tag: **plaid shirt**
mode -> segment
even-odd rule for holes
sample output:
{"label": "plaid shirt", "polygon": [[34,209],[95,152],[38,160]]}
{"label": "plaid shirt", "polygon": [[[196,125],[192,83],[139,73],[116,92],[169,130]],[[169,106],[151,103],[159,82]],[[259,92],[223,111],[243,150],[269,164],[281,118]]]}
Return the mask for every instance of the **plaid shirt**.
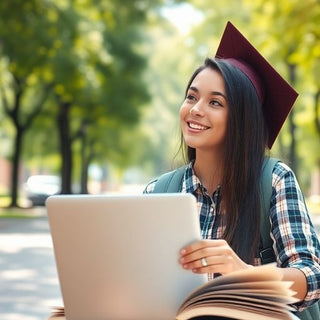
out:
{"label": "plaid shirt", "polygon": [[[305,275],[307,280],[307,294],[303,302],[296,306],[300,311],[309,306],[320,298],[320,245],[306,207],[302,193],[294,174],[290,168],[283,163],[278,162],[273,169],[272,180],[272,194],[270,206],[271,237],[274,243],[273,247],[277,260],[278,267],[291,267],[300,269]],[[218,187],[212,197],[208,195],[207,191],[193,171],[192,162],[187,167],[183,178],[181,192],[184,193],[191,193],[196,197],[202,235],[203,239],[214,239],[221,238],[225,229],[224,220],[219,218],[224,213],[219,210],[220,196],[220,187]],[[144,192],[152,194],[156,180],[148,184]],[[261,264],[260,259],[256,258],[255,265]]]}

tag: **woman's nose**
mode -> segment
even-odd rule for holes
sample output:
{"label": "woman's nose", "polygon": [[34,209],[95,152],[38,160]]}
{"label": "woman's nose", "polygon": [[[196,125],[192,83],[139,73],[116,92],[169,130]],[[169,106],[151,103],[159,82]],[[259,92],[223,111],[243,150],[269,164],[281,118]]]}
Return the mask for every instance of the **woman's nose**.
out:
{"label": "woman's nose", "polygon": [[199,101],[198,103],[193,106],[190,110],[190,112],[189,110],[190,115],[195,116],[203,116],[204,112],[203,107]]}

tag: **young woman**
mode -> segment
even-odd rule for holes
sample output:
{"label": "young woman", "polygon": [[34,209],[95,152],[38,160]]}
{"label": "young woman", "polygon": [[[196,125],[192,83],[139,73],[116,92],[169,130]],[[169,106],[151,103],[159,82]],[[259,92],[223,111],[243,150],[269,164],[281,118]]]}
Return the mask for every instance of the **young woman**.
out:
{"label": "young woman", "polygon": [[[271,147],[281,127],[297,96],[293,90],[239,32],[229,22],[223,36],[215,59],[206,59],[203,66],[197,69],[188,83],[185,98],[180,110],[180,120],[184,148],[188,161],[181,184],[181,192],[192,193],[197,200],[203,240],[193,243],[180,251],[180,263],[183,268],[196,273],[208,273],[209,277],[259,265],[261,262],[257,255],[260,240],[260,182],[263,163],[267,149]],[[278,162],[273,168],[272,177],[272,195],[270,205],[271,236],[274,243],[273,247],[277,264],[283,274],[283,279],[293,282],[293,289],[300,302],[294,306],[300,311],[315,303],[320,297],[320,267],[319,262],[320,250],[319,241],[309,217],[300,188],[292,170],[282,162]],[[152,181],[146,188],[145,193],[153,192],[156,181]]]}

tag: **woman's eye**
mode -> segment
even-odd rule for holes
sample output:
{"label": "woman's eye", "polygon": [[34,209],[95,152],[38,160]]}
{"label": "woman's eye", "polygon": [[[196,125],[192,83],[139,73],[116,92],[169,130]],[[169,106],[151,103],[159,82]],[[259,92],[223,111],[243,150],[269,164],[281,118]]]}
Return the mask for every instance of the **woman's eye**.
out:
{"label": "woman's eye", "polygon": [[222,106],[222,104],[217,100],[213,100],[209,103],[212,105],[217,106]]}
{"label": "woman's eye", "polygon": [[191,95],[187,95],[186,98],[187,100],[194,101],[196,100],[195,96]]}

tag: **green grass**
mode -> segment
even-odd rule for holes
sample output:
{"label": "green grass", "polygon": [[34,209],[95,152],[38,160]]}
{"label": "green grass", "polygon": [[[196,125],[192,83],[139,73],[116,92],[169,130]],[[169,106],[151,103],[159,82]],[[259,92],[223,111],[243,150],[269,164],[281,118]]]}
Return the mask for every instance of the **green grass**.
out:
{"label": "green grass", "polygon": [[[23,219],[34,218],[39,216],[39,213],[37,209],[33,208],[23,208],[25,207],[17,208],[7,208],[10,204],[10,197],[8,196],[0,196],[0,218],[10,218]],[[19,205],[23,201],[18,201]]]}
{"label": "green grass", "polygon": [[[39,212],[37,208],[6,208],[9,206],[10,202],[10,198],[1,196],[0,199],[0,218],[8,218],[25,219],[34,218],[39,216]],[[316,201],[308,199],[306,201],[310,213],[314,215],[320,215],[320,201],[317,199]]]}
{"label": "green grass", "polygon": [[39,217],[40,213],[38,208],[10,208],[2,207],[4,208],[0,208],[0,218],[7,218],[26,219]]}
{"label": "green grass", "polygon": [[14,218],[15,219],[32,219],[38,216],[24,213],[17,212],[19,211],[12,213],[4,212],[3,213],[1,209],[0,214],[0,219],[10,218],[10,219]]}
{"label": "green grass", "polygon": [[0,196],[0,207],[7,207],[10,203],[10,197],[8,196]]}

